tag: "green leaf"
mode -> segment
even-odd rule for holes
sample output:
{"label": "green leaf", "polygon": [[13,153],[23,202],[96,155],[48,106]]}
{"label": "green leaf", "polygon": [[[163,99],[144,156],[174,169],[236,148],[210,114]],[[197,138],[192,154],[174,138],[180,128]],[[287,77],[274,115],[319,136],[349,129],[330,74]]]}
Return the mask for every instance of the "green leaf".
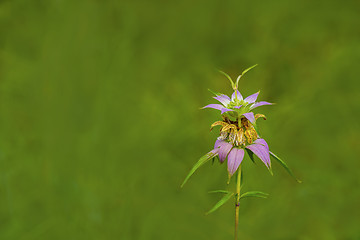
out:
{"label": "green leaf", "polygon": [[257,191],[249,191],[251,192],[247,192],[240,195],[240,199],[248,197],[252,197],[267,198],[267,197],[269,194],[263,192]]}
{"label": "green leaf", "polygon": [[285,162],[278,157],[278,156],[271,152],[270,151],[270,155],[278,161],[287,171],[298,183],[302,183],[302,181],[296,178],[292,171]]}
{"label": "green leaf", "polygon": [[243,76],[243,75],[255,67],[259,65],[257,64],[254,65],[244,70],[241,75]]}
{"label": "green leaf", "polygon": [[220,199],[221,200],[217,202],[213,208],[209,210],[206,214],[209,214],[215,211],[229,200],[234,194],[235,193],[228,193]]}
{"label": "green leaf", "polygon": [[222,95],[222,93],[215,92],[210,89],[207,90],[216,96]]}
{"label": "green leaf", "polygon": [[224,190],[213,190],[215,191],[210,191],[207,193],[224,193],[225,194],[232,193],[232,192]]}
{"label": "green leaf", "polygon": [[184,185],[197,169],[205,163],[216,156],[218,154],[216,153],[210,152],[201,157],[198,161],[192,168],[181,185],[182,188]]}
{"label": "green leaf", "polygon": [[273,176],[273,172],[271,166],[268,168],[267,168],[271,175]]}
{"label": "green leaf", "polygon": [[254,159],[254,153],[250,150],[246,148],[245,147],[246,152],[247,152],[250,159],[255,165],[256,163]]}
{"label": "green leaf", "polygon": [[232,86],[233,89],[235,86],[234,82],[233,81],[229,75],[224,72],[220,70],[218,70],[219,72],[228,78]]}

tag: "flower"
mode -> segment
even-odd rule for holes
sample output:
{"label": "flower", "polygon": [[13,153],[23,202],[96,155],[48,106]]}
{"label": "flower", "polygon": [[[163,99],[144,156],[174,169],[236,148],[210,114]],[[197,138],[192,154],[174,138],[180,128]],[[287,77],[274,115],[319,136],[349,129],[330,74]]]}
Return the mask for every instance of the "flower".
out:
{"label": "flower", "polygon": [[[264,101],[256,102],[259,92],[253,94],[243,99],[241,93],[235,88],[231,98],[224,94],[218,94],[213,98],[217,100],[222,104],[210,104],[202,108],[211,108],[220,110],[224,121],[218,121],[211,125],[212,128],[221,124],[220,135],[215,144],[213,153],[218,154],[219,160],[222,164],[227,157],[228,172],[230,176],[234,174],[243,160],[245,149],[249,150],[259,157],[269,170],[271,170],[270,155],[268,144],[258,134],[256,128],[256,120],[260,117],[266,118],[261,114],[255,114],[251,111],[260,106],[274,104]],[[235,120],[231,120],[232,117]]]}

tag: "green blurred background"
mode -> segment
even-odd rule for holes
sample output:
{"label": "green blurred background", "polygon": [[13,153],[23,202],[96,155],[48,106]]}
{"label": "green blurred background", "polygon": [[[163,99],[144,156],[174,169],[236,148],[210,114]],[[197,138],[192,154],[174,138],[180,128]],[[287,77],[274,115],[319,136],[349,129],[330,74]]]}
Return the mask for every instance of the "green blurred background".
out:
{"label": "green blurred background", "polygon": [[274,161],[274,177],[270,175],[262,164],[253,165],[247,159],[244,163],[244,191],[258,190],[270,193],[269,199],[246,199],[240,204],[240,239],[360,239],[359,117],[360,35],[360,1],[267,1],[263,0],[249,1],[129,1],[1,0],[0,8],[0,239],[233,239],[234,211],[233,203],[229,203],[211,215],[203,215],[221,196],[207,194],[211,190],[233,188],[234,182],[227,186],[226,165],[207,164],[194,175],[182,190],[179,186],[193,164],[213,146],[217,131],[209,133],[209,125],[220,118],[218,111],[198,108],[215,101],[206,89],[232,94],[229,82],[215,70],[224,70],[235,78],[244,69],[256,63],[260,64],[240,81],[240,91],[246,96],[261,89],[260,99],[278,103],[257,109],[269,118],[259,123],[263,135],[273,151],[286,160],[303,183],[299,185]]}

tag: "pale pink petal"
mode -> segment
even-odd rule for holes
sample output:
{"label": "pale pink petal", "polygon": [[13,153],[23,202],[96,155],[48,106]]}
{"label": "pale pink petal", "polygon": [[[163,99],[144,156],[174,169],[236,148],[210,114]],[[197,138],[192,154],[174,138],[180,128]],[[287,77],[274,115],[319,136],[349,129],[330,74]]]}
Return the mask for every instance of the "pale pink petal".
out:
{"label": "pale pink petal", "polygon": [[219,140],[217,139],[215,143],[214,148],[215,149],[219,148],[223,143],[227,143],[223,140]]}
{"label": "pale pink petal", "polygon": [[267,142],[263,139],[261,138],[257,139],[253,142],[256,144],[259,144],[264,145],[268,150],[269,148]]}
{"label": "pale pink petal", "polygon": [[225,143],[221,143],[219,151],[219,159],[221,163],[225,160],[228,154],[232,148],[233,147],[232,144],[231,144],[227,142],[223,142]]}
{"label": "pale pink petal", "polygon": [[211,108],[219,110],[221,110],[225,107],[219,104],[210,104],[208,105],[203,107],[202,109],[207,108]]}
{"label": "pale pink petal", "polygon": [[256,103],[255,103],[250,107],[250,111],[251,110],[260,106],[267,105],[273,105],[273,103],[270,103],[265,101],[261,101]]}
{"label": "pale pink petal", "polygon": [[238,90],[236,90],[236,94],[235,95],[235,90],[231,97],[231,101],[234,101],[236,99],[236,95],[237,93],[237,98],[239,101],[243,100],[243,98],[241,94]]}
{"label": "pale pink petal", "polygon": [[259,92],[256,93],[251,95],[244,99],[245,102],[250,103],[254,103],[256,100],[259,94]]}
{"label": "pale pink petal", "polygon": [[250,149],[255,155],[259,157],[264,164],[265,164],[269,169],[271,165],[270,158],[269,150],[266,146],[259,144],[253,144],[246,147],[246,148]]}
{"label": "pale pink petal", "polygon": [[243,116],[245,116],[253,125],[255,123],[255,119],[254,114],[253,112],[248,112],[250,113],[244,113]]}
{"label": "pale pink petal", "polygon": [[221,109],[221,114],[222,114],[229,111],[234,111],[232,109],[224,108]]}
{"label": "pale pink petal", "polygon": [[233,148],[230,152],[228,156],[228,171],[231,176],[235,173],[242,161],[244,156],[244,150],[242,149],[237,148]]}
{"label": "pale pink petal", "polygon": [[221,94],[223,95],[221,95],[214,97],[212,97],[222,103],[225,107],[229,104],[231,100],[230,99],[227,95]]}

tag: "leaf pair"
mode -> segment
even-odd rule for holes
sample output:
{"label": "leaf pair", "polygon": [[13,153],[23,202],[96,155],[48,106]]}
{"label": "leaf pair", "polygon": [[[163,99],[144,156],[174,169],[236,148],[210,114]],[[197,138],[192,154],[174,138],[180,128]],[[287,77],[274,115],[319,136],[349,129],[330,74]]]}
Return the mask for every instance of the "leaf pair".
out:
{"label": "leaf pair", "polygon": [[236,83],[234,83],[230,76],[224,72],[220,70],[217,70],[226,77],[230,82],[232,86],[232,87],[234,90],[238,88],[238,84],[241,77],[250,70],[258,65],[259,64],[256,64],[244,70],[241,74],[242,75],[239,75],[236,81]]}
{"label": "leaf pair", "polygon": [[[209,210],[206,214],[209,214],[215,211],[220,207],[226,203],[235,193],[224,190],[215,190],[217,191],[212,191],[208,193],[221,193],[225,194],[214,206],[214,207]],[[267,198],[268,194],[263,192],[257,191],[249,191],[251,192],[247,192],[240,195],[240,199],[248,197],[252,197]]]}

